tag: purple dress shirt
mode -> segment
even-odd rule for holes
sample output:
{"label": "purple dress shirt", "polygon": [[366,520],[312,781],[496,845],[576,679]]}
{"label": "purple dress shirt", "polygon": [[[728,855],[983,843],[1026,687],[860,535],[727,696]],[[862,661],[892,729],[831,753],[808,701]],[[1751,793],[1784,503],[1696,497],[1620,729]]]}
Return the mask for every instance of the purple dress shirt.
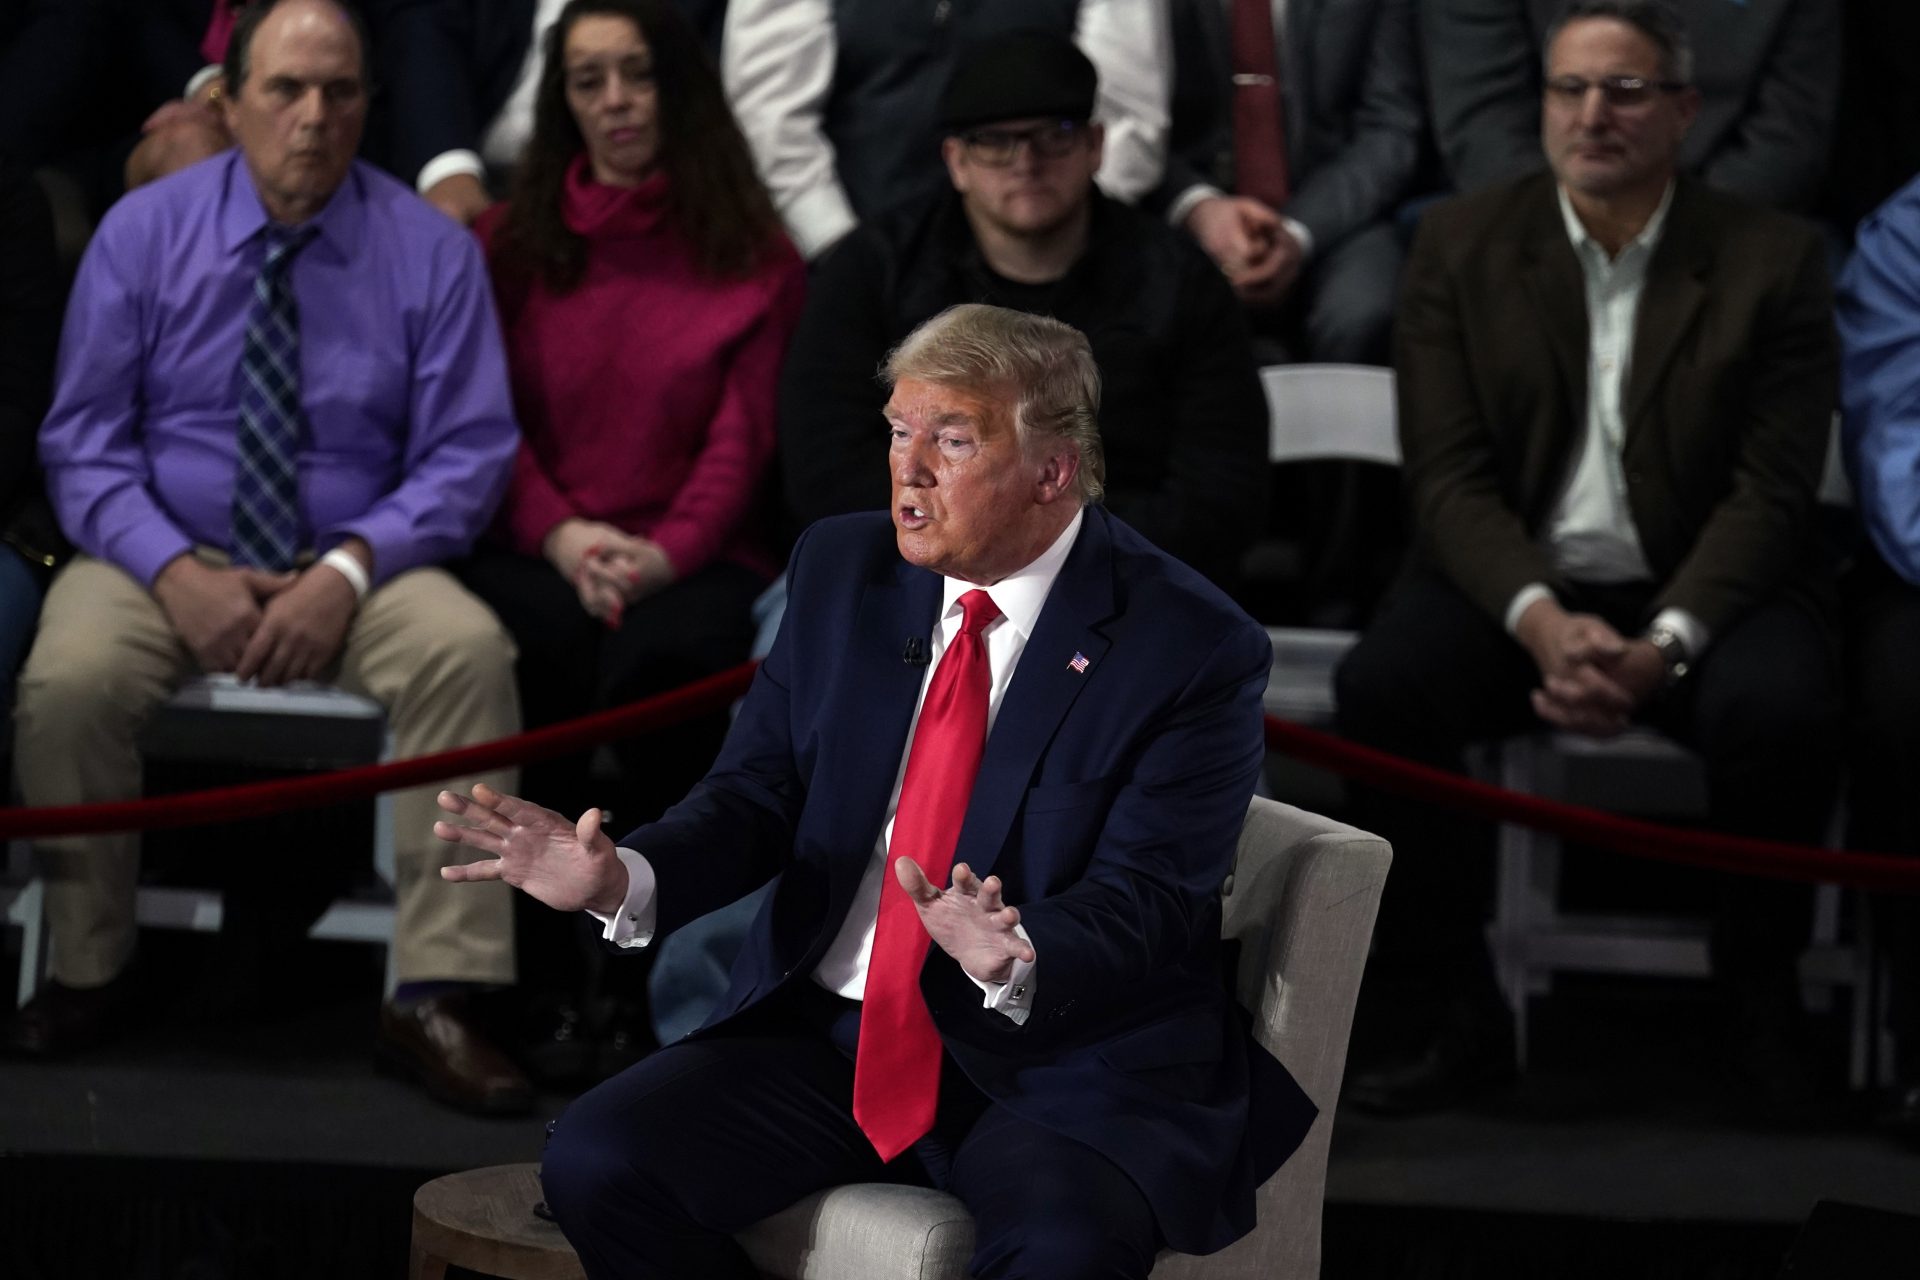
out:
{"label": "purple dress shirt", "polygon": [[[462,554],[486,526],[507,485],[518,438],[486,270],[473,237],[391,178],[357,161],[341,188],[312,222],[319,234],[296,258],[290,276],[300,315],[302,399],[306,422],[298,458],[303,544],[322,552],[356,534],[373,548],[375,582]],[[231,506],[236,472],[240,359],[251,292],[264,255],[265,212],[238,151],[226,153],[126,195],[103,219],[80,265],[64,325],[53,405],[39,437],[50,494],[66,535],[84,552],[120,566],[148,587],[166,563],[199,543],[231,550]]]}

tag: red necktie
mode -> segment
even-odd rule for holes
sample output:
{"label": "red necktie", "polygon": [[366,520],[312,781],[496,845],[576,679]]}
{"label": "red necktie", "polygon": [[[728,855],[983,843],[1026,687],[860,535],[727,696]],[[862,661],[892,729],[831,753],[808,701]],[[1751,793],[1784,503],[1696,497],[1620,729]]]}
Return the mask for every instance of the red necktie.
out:
{"label": "red necktie", "polygon": [[210,65],[223,63],[236,18],[231,0],[214,0],[213,9],[200,49],[205,62]]}
{"label": "red necktie", "polygon": [[965,615],[960,630],[934,670],[913,736],[882,881],[875,935],[867,975],[855,1066],[853,1113],[883,1161],[890,1161],[930,1129],[936,1112],[942,1043],[919,990],[919,977],[930,941],[912,901],[897,882],[893,863],[898,857],[912,857],[935,885],[945,888],[985,740],[991,674],[981,633],[1001,612],[984,590],[971,590],[958,598]]}
{"label": "red necktie", "polygon": [[1271,0],[1233,0],[1231,20],[1235,189],[1238,194],[1253,197],[1277,211],[1285,206],[1290,192],[1285,129],[1285,107],[1279,79]]}

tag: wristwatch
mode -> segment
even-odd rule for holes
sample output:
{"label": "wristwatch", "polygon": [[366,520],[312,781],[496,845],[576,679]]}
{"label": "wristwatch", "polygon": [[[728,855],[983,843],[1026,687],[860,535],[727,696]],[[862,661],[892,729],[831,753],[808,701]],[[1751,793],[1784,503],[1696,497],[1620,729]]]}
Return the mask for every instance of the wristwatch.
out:
{"label": "wristwatch", "polygon": [[1656,624],[1647,630],[1644,637],[1658,652],[1665,666],[1664,687],[1670,689],[1680,681],[1690,670],[1689,653],[1685,642],[1677,630],[1664,624]]}

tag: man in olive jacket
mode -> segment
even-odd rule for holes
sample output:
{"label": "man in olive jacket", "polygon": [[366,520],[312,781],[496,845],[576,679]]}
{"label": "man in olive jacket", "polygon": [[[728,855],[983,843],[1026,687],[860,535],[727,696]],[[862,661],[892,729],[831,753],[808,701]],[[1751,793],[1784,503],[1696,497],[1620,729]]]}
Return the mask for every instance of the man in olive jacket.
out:
{"label": "man in olive jacket", "polygon": [[[1601,737],[1648,722],[1700,753],[1706,767],[1711,823],[1724,831],[1818,843],[1834,794],[1838,698],[1825,571],[1812,518],[1836,391],[1836,351],[1823,246],[1812,228],[1675,174],[1681,141],[1698,108],[1684,32],[1647,0],[1582,0],[1550,34],[1541,131],[1551,170],[1440,205],[1425,219],[1408,268],[1396,339],[1401,435],[1417,540],[1412,563],[1337,676],[1338,721],[1348,735],[1407,756],[1456,767],[1464,743],[1551,726]],[[1441,1108],[1512,1075],[1512,1041],[1482,940],[1485,837],[1405,802],[1365,796],[1360,820],[1406,851],[1380,925],[1382,994],[1399,986],[1436,1019],[1411,1057],[1354,1078],[1347,1099],[1389,1113]],[[1795,961],[1809,920],[1803,887],[1729,876],[1710,939],[1713,970],[1726,995],[1735,1064],[1765,1106],[1804,1100],[1814,1086],[1801,1049]]]}

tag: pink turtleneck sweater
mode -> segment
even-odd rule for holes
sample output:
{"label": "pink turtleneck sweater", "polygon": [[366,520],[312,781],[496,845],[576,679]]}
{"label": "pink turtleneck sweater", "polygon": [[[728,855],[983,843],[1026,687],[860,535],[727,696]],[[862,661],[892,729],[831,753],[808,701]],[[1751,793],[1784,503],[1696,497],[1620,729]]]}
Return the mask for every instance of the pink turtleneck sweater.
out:
{"label": "pink turtleneck sweater", "polygon": [[[564,192],[566,223],[590,242],[586,270],[578,288],[559,296],[539,282],[518,290],[497,288],[515,402],[524,437],[498,525],[516,550],[537,556],[550,529],[572,515],[602,521],[657,542],[683,578],[719,558],[770,571],[776,568],[756,541],[753,514],[775,446],[776,385],[781,361],[802,309],[804,263],[783,236],[748,279],[718,280],[702,274],[668,216],[668,179],[658,173],[631,190],[593,182],[583,156],[570,168]],[[489,255],[507,206],[499,204],[482,216],[475,229]]]}

